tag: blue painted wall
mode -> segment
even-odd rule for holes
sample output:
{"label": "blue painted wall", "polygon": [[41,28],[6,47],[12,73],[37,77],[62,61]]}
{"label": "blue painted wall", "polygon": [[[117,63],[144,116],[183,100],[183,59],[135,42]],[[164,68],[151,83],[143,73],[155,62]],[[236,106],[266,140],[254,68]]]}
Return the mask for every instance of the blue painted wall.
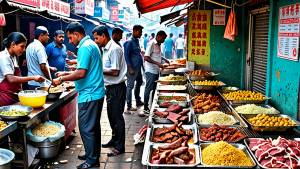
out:
{"label": "blue painted wall", "polygon": [[[273,5],[273,9],[271,9],[271,14],[275,17],[271,21],[273,24],[271,28],[272,34],[272,39],[270,44],[273,48],[268,51],[271,53],[269,60],[270,64],[269,72],[270,76],[268,80],[271,82],[270,85],[269,94],[272,98],[270,102],[276,108],[283,113],[288,115],[296,119],[297,119],[298,106],[299,84],[299,80],[300,64],[299,62],[291,61],[277,57],[277,51],[278,29],[278,19],[279,7],[280,7],[297,3],[300,3],[300,0],[294,0],[293,2],[284,0],[277,1],[273,1],[273,4],[271,4],[271,8]],[[278,79],[278,74],[280,76]]]}

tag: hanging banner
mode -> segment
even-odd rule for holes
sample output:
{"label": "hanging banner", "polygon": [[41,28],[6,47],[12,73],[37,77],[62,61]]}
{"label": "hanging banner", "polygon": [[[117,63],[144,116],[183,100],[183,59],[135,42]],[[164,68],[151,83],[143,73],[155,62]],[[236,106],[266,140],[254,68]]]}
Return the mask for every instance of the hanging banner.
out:
{"label": "hanging banner", "polygon": [[47,10],[52,13],[64,16],[70,17],[70,4],[59,0],[41,0],[40,3],[40,9]]}
{"label": "hanging banner", "polygon": [[114,6],[112,6],[111,9],[111,21],[119,21],[119,12],[118,7]]}
{"label": "hanging banner", "polygon": [[196,63],[197,64],[203,64],[210,65],[210,29],[211,11],[209,10],[202,10],[192,9],[194,10],[189,10],[188,15],[188,61],[191,61]]}
{"label": "hanging banner", "polygon": [[75,2],[75,13],[80,14],[86,14],[92,16],[94,16],[94,0],[77,0],[73,1]]}
{"label": "hanging banner", "polygon": [[223,9],[214,9],[213,12],[213,25],[225,25],[225,18],[226,14],[225,11],[227,10]]}
{"label": "hanging banner", "polygon": [[277,56],[281,58],[287,59],[289,60],[298,61],[299,49],[299,22],[300,12],[299,14],[300,2],[299,4],[289,5],[290,6],[280,7],[279,10],[279,15],[278,36],[278,43]]}
{"label": "hanging banner", "polygon": [[10,0],[8,1],[13,1],[17,2],[31,6],[38,7],[39,9],[40,5],[40,0]]}

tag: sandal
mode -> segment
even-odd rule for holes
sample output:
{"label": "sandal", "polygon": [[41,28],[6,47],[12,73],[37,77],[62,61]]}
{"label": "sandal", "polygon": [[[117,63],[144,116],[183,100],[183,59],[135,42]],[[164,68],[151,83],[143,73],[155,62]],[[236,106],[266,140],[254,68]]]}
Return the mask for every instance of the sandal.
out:
{"label": "sandal", "polygon": [[129,107],[131,108],[127,108],[128,111],[137,111],[137,108]]}
{"label": "sandal", "polygon": [[119,150],[114,150],[116,149],[112,150],[112,152],[108,153],[107,156],[116,156],[123,153],[117,152]]}

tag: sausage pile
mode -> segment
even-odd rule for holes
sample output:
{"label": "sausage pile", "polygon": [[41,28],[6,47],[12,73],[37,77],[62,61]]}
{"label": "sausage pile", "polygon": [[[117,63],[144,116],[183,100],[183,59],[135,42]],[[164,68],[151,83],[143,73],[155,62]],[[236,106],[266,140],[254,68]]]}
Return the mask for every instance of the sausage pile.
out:
{"label": "sausage pile", "polygon": [[219,111],[220,103],[222,99],[217,96],[211,94],[207,95],[206,93],[200,94],[199,92],[194,99],[193,98],[192,102],[195,114],[201,114],[206,113],[212,111]]}
{"label": "sausage pile", "polygon": [[213,126],[209,128],[210,127],[202,128],[200,131],[200,139],[204,141],[221,141],[236,142],[248,136],[244,135],[239,131],[237,129],[224,126],[219,126],[215,124]]}

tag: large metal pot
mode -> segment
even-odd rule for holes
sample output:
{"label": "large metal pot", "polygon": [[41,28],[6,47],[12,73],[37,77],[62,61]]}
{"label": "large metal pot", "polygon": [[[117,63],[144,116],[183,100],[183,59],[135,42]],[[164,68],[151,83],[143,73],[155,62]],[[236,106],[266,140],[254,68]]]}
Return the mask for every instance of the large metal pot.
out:
{"label": "large metal pot", "polygon": [[11,161],[14,159],[15,155],[12,151],[6,149],[0,148],[0,159],[1,157],[0,164],[0,169],[11,169]]}
{"label": "large metal pot", "polygon": [[58,139],[58,140],[52,142],[47,139],[42,142],[35,142],[31,141],[31,145],[39,149],[39,152],[36,157],[44,159],[55,157],[58,154],[60,146],[61,140],[62,139]]}
{"label": "large metal pot", "polygon": [[[61,86],[60,87],[60,91],[50,93],[50,91],[48,94],[46,99],[49,100],[58,100],[61,95],[65,90],[65,88]],[[36,88],[36,90],[48,91],[48,88],[50,87],[40,87]]]}

